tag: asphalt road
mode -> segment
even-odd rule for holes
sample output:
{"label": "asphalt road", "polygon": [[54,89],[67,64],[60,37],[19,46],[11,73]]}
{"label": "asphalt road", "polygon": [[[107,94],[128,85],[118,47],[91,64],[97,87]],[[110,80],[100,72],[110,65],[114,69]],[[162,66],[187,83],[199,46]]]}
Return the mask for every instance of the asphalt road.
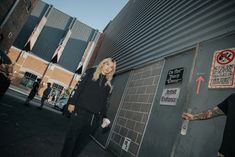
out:
{"label": "asphalt road", "polygon": [[[26,96],[11,90],[9,90],[0,102],[0,156],[3,157],[59,157],[60,152],[62,148],[64,137],[69,124],[69,118],[62,116],[61,112],[57,111],[50,107],[44,105],[44,109],[40,110],[36,107],[39,106],[39,101],[37,100],[31,103],[30,107],[23,105],[25,100]],[[112,153],[106,151],[101,148],[92,140],[85,149],[81,156],[82,157],[115,157]]]}

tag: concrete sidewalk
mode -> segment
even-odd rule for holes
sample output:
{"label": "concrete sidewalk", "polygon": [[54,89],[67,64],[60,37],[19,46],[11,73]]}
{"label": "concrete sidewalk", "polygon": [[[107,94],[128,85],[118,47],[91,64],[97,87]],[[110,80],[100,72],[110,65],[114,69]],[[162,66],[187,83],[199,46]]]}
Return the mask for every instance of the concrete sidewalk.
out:
{"label": "concrete sidewalk", "polygon": [[[21,99],[25,101],[27,96],[29,95],[29,91],[22,89],[13,85],[10,85],[9,89],[13,91],[21,94],[25,96],[26,97],[23,99]],[[61,114],[61,111],[55,110],[53,107],[53,105],[47,102],[45,102],[45,106],[44,104],[43,108],[52,112],[57,112],[55,113]],[[31,100],[30,104],[36,106],[40,106],[40,104],[41,96],[40,98],[37,94],[32,101]],[[8,95],[9,95],[9,91],[8,93],[5,94]]]}
{"label": "concrete sidewalk", "polygon": [[[23,89],[18,87],[11,84],[9,88],[9,89],[22,94],[26,96],[30,95],[29,94],[29,91]],[[34,98],[34,99],[39,100],[41,100],[41,96],[40,98],[37,94]]]}
{"label": "concrete sidewalk", "polygon": [[[49,110],[47,106],[42,110],[38,110],[39,102],[40,98],[33,102],[33,104],[28,107],[24,106],[24,101],[28,93],[25,91],[11,86],[4,97],[0,102],[0,143],[0,156],[7,157],[59,157],[62,148],[63,142],[69,122],[69,119],[65,117],[60,114],[62,112],[50,112],[55,109]],[[92,141],[87,145],[85,149],[79,157],[116,157],[112,153],[107,150],[102,149],[94,140],[90,140]],[[24,97],[20,95],[24,93]]]}

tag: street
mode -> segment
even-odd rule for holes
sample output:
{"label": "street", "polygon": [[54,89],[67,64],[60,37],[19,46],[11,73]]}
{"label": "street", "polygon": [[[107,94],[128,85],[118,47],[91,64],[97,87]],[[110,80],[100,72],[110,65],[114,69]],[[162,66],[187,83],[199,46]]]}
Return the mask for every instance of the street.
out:
{"label": "street", "polygon": [[[3,157],[59,157],[60,152],[62,148],[63,142],[65,135],[69,122],[69,118],[62,116],[61,112],[53,109],[45,105],[41,111],[36,107],[40,105],[38,100],[31,102],[31,105],[29,107],[25,106],[24,103],[26,96],[12,90],[8,90],[6,94],[0,102],[0,156]],[[85,149],[81,156],[82,157],[96,157],[100,156],[104,157],[113,156],[113,155],[105,151],[99,147],[96,143],[92,141]]]}

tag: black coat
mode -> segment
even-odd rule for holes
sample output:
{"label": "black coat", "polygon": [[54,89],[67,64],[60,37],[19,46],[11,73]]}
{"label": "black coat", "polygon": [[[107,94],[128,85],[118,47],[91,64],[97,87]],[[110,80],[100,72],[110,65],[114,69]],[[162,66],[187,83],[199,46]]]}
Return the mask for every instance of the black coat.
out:
{"label": "black coat", "polygon": [[77,84],[75,88],[71,94],[69,99],[68,104],[75,105],[75,112],[81,108],[93,113],[98,114],[99,114],[103,117],[106,117],[107,109],[107,101],[110,91],[110,86],[106,83],[107,81],[106,77],[104,75],[100,74],[99,78],[97,81],[93,81],[92,78],[94,73],[96,69],[94,68],[90,68],[92,69],[89,69],[82,75],[81,80]]}

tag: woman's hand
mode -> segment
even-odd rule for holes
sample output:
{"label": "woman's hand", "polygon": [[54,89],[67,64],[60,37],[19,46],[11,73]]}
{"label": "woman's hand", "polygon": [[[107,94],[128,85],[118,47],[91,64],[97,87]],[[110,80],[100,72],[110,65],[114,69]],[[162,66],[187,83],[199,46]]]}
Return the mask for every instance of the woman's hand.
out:
{"label": "woman's hand", "polygon": [[69,104],[68,106],[68,110],[71,114],[74,110],[75,108],[75,105],[73,105]]}
{"label": "woman's hand", "polygon": [[101,127],[104,128],[108,127],[110,123],[110,120],[106,118],[103,118],[103,123],[102,121]]}

